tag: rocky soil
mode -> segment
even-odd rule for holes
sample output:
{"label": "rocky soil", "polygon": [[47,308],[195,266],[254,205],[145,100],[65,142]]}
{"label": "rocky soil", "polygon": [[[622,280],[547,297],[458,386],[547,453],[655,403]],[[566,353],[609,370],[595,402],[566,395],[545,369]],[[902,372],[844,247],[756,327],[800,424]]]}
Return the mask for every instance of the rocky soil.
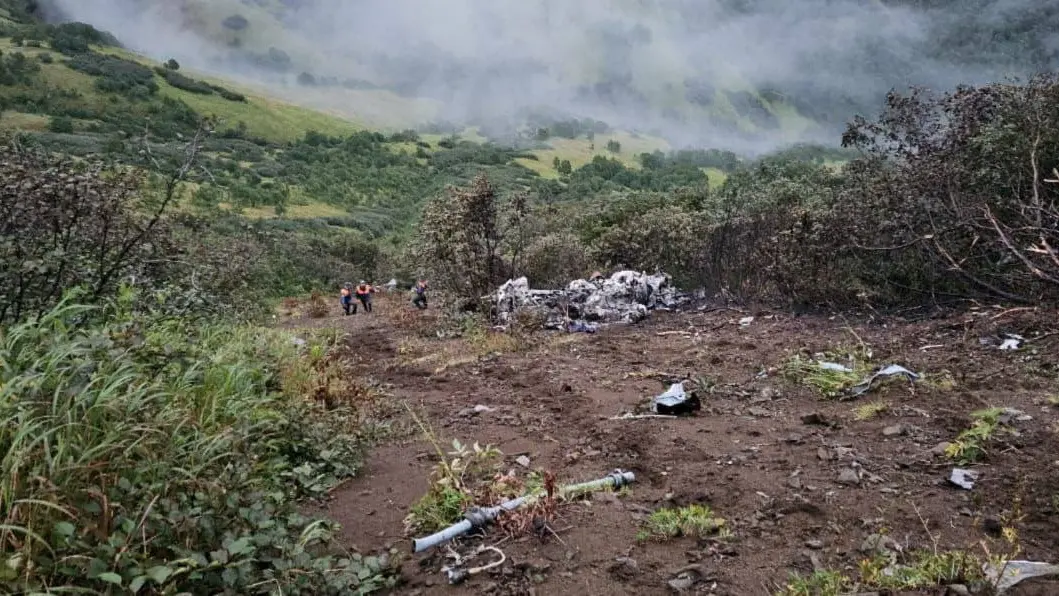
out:
{"label": "rocky soil", "polygon": [[[624,494],[605,493],[563,505],[544,535],[506,537],[494,529],[483,542],[500,545],[508,560],[498,568],[449,587],[442,572],[444,549],[404,557],[402,594],[663,594],[679,592],[742,595],[774,594],[794,574],[833,569],[857,577],[857,563],[882,540],[889,551],[964,550],[983,557],[1007,551],[1001,528],[1016,528],[1021,559],[1055,562],[1059,557],[1059,338],[1056,314],[1029,310],[983,309],[929,318],[843,318],[713,309],[681,313],[656,312],[639,324],[605,328],[594,334],[545,332],[523,339],[487,335],[476,340],[428,338],[430,312],[410,314],[406,302],[379,297],[374,315],[317,319],[312,325],[347,328],[356,347],[355,374],[381,382],[392,403],[404,402],[423,415],[445,447],[454,439],[498,446],[507,469],[539,468],[554,472],[562,483],[593,480],[617,468],[636,472],[636,481]],[[391,433],[370,451],[363,475],[337,489],[325,509],[343,525],[345,543],[365,553],[393,547],[409,554],[411,541],[402,524],[411,504],[426,492],[435,450],[409,420],[406,409],[391,408]],[[798,352],[807,357],[829,350],[871,352],[871,366],[899,364],[925,376],[917,383],[895,380],[851,401],[827,399],[796,377],[784,376],[784,365]],[[993,406],[1015,408],[1023,414],[987,445],[984,460],[968,466],[979,474],[969,491],[948,482],[953,465],[943,447],[971,424],[970,412]],[[636,541],[639,524],[657,508],[705,503],[727,521],[733,535],[725,540],[681,538],[659,543]],[[646,406],[675,379],[697,379],[703,408],[692,417],[612,419]],[[1006,332],[1024,336],[1018,350],[1000,350],[993,339]],[[1009,593],[1059,593],[1059,585],[1027,583]],[[453,545],[465,553],[483,540],[476,537]]]}

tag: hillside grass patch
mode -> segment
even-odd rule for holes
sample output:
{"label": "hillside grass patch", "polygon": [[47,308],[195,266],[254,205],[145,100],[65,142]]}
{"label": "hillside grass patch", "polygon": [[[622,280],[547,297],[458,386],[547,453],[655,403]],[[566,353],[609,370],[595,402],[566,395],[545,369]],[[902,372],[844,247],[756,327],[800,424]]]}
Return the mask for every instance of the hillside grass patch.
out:
{"label": "hillside grass patch", "polygon": [[17,593],[74,590],[111,591],[268,593],[277,588],[288,594],[367,593],[393,583],[385,560],[344,552],[332,539],[337,527],[327,519],[310,519],[298,512],[297,499],[322,495],[342,479],[356,474],[360,460],[358,403],[325,410],[303,393],[310,387],[332,391],[332,345],[311,338],[301,345],[286,333],[247,326],[185,323],[131,312],[139,297],[126,292],[110,307],[79,306],[68,299],[44,315],[7,328],[0,335],[0,443],[5,447],[0,494],[2,566],[0,589]]}

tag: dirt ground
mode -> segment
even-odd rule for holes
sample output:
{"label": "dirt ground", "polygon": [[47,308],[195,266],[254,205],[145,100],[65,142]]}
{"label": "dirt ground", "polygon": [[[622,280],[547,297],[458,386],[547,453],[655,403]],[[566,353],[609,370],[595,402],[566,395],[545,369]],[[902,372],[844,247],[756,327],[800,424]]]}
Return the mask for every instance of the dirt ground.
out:
{"label": "dirt ground", "polygon": [[[682,591],[732,595],[771,594],[794,573],[811,574],[815,566],[855,574],[864,540],[883,532],[902,548],[1002,553],[1007,547],[997,534],[1001,524],[1018,529],[1019,559],[1055,562],[1059,557],[1059,338],[1057,313],[1020,309],[983,308],[919,320],[806,316],[759,312],[748,326],[738,324],[745,313],[729,309],[654,314],[641,324],[608,328],[596,334],[541,333],[522,343],[495,336],[476,343],[425,337],[434,311],[415,312],[404,301],[379,298],[373,315],[316,319],[310,324],[348,329],[357,347],[356,374],[379,381],[397,404],[403,401],[426,418],[445,447],[454,439],[498,446],[508,468],[521,469],[515,458],[526,455],[534,468],[551,470],[563,484],[597,479],[616,469],[633,471],[637,478],[625,495],[602,494],[563,505],[546,535],[507,538],[494,528],[483,541],[500,545],[508,560],[501,567],[450,587],[440,569],[446,562],[442,548],[414,556],[402,522],[411,504],[426,492],[435,451],[400,408],[393,408],[393,433],[370,451],[363,474],[335,491],[325,510],[343,526],[343,541],[364,554],[394,547],[406,553],[400,594],[666,594],[678,591],[667,582],[692,565],[700,580]],[[857,346],[871,349],[873,365],[899,364],[927,376],[922,383],[892,382],[850,402],[828,399],[781,373],[783,364],[794,354]],[[1014,423],[1018,433],[988,444],[987,458],[971,467],[981,473],[972,491],[948,483],[953,464],[938,447],[971,425],[970,412],[992,406],[1016,408],[1033,418]],[[678,538],[664,543],[639,543],[635,537],[644,518],[658,508],[704,503],[727,521],[734,537],[724,541]],[[670,419],[610,419],[648,404],[671,380],[709,378],[711,390],[699,392],[704,407],[693,416]],[[1001,332],[1019,333],[1027,339],[1017,351],[1002,351],[979,340]],[[860,421],[853,409],[870,402],[886,403],[887,410]],[[1037,584],[1010,593],[1056,594],[1059,584]],[[456,545],[464,553],[482,540],[465,538]]]}

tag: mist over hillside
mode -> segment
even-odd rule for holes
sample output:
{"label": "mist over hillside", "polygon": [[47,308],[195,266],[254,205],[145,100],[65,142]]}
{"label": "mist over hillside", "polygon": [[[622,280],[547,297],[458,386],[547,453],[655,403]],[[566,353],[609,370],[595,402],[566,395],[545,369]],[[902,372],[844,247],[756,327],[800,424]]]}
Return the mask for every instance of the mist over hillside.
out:
{"label": "mist over hillside", "polygon": [[307,105],[356,112],[359,107],[349,92],[381,89],[423,102],[386,102],[390,122],[414,125],[435,121],[480,125],[499,135],[541,115],[598,119],[617,127],[659,134],[675,144],[757,151],[794,141],[835,141],[843,122],[856,112],[873,112],[888,90],[915,84],[943,88],[1054,69],[1059,63],[1059,5],[1037,0],[609,0],[499,2],[485,0],[41,0],[51,18],[80,20],[111,32],[131,48],[160,59],[172,57],[189,66],[267,85],[278,93]]}

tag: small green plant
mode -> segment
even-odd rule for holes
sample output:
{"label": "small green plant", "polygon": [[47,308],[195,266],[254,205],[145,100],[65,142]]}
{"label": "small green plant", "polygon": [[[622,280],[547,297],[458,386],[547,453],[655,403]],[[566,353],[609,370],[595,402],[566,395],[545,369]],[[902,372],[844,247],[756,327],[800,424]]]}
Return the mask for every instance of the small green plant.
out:
{"label": "small green plant", "polygon": [[692,537],[701,538],[716,534],[723,538],[728,535],[725,520],[716,516],[708,506],[694,504],[685,507],[661,509],[653,513],[644,521],[641,529],[637,535],[637,541],[663,541],[679,537]]}
{"label": "small green plant", "polygon": [[502,455],[499,449],[489,445],[483,447],[476,443],[469,447],[458,440],[453,440],[451,452],[444,453],[433,431],[406,405],[407,409],[423,433],[436,450],[439,460],[432,470],[429,490],[414,503],[404,521],[407,532],[433,532],[458,521],[467,507],[473,503],[473,490],[471,486],[493,475],[496,463]]}
{"label": "small green plant", "polygon": [[889,410],[889,404],[881,401],[875,401],[860,405],[853,409],[854,418],[858,421],[864,421],[872,419],[881,414]]}
{"label": "small green plant", "polygon": [[829,570],[819,570],[808,576],[795,574],[791,577],[783,588],[776,592],[776,596],[836,596],[846,593],[852,586],[852,582],[840,572]]}
{"label": "small green plant", "polygon": [[956,379],[950,371],[942,370],[938,372],[923,374],[919,382],[927,387],[940,391],[945,392],[954,390],[957,386]]}
{"label": "small green plant", "polygon": [[971,413],[972,423],[971,427],[961,432],[945,449],[946,456],[960,464],[966,464],[978,461],[986,455],[987,451],[985,445],[992,440],[998,432],[1010,432],[1010,428],[1000,421],[1005,409],[996,407],[976,411]]}
{"label": "small green plant", "polygon": [[837,596],[864,591],[890,591],[923,590],[956,583],[969,583],[983,580],[982,559],[967,551],[955,550],[940,552],[918,551],[908,554],[906,563],[895,563],[892,556],[878,555],[858,562],[858,577],[854,579],[836,570],[819,570],[808,576],[794,575],[774,596]]}
{"label": "small green plant", "polygon": [[958,550],[935,553],[927,551],[914,552],[909,556],[907,564],[893,564],[888,556],[877,556],[863,560],[858,565],[862,584],[874,589],[895,590],[917,590],[957,583],[967,583],[983,579],[981,559],[970,552]]}

